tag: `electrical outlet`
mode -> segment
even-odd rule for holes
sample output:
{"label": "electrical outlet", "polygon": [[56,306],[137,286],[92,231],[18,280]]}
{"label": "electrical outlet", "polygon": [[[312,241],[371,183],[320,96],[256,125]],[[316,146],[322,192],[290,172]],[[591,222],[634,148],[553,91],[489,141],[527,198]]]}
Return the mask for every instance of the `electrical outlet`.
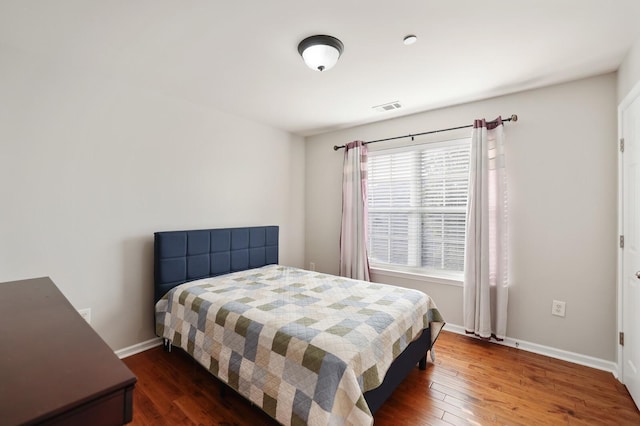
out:
{"label": "electrical outlet", "polygon": [[78,311],[79,313],[88,324],[91,324],[91,308],[86,308],[84,309],[79,309]]}
{"label": "electrical outlet", "polygon": [[566,302],[565,301],[561,301],[553,300],[552,305],[552,311],[551,313],[556,316],[565,317]]}
{"label": "electrical outlet", "polygon": [[309,265],[310,272],[311,271],[315,271],[315,264],[314,262],[310,262]]}

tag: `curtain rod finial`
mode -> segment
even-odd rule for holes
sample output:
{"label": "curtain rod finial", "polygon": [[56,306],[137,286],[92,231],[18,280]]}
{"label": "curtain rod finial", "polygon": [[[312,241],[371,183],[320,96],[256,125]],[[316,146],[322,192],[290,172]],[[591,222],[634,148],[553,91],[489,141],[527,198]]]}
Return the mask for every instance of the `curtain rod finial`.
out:
{"label": "curtain rod finial", "polygon": [[511,121],[516,122],[518,121],[518,116],[515,114],[514,113],[511,117]]}
{"label": "curtain rod finial", "polygon": [[333,148],[335,152],[336,151],[339,149],[340,149],[340,147],[336,145],[335,144]]}

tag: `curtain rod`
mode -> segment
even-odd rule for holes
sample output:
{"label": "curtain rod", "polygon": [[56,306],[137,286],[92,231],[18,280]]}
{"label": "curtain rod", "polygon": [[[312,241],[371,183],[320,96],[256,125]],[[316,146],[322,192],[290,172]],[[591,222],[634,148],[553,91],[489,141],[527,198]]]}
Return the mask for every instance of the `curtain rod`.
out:
{"label": "curtain rod", "polygon": [[[470,128],[474,126],[473,124],[468,125],[436,130],[413,134],[410,134],[402,136],[393,137],[382,139],[364,142],[365,146],[367,144],[386,141],[412,137],[412,139],[416,136],[418,136],[436,133],[455,130],[466,128]],[[502,119],[503,122],[507,122],[511,121],[516,122],[518,121],[518,117],[515,113],[508,118]],[[336,151],[346,147],[346,145],[342,145],[340,146],[334,145],[333,149]]]}

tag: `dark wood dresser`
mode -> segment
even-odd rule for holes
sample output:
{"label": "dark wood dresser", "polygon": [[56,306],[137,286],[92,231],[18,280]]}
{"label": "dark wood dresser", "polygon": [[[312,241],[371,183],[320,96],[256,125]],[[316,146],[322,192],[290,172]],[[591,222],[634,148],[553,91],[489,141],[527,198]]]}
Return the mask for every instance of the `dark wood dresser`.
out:
{"label": "dark wood dresser", "polygon": [[0,283],[0,425],[24,424],[71,425],[119,425],[132,421],[133,393],[136,377],[80,315],[49,278],[36,278],[25,280]]}

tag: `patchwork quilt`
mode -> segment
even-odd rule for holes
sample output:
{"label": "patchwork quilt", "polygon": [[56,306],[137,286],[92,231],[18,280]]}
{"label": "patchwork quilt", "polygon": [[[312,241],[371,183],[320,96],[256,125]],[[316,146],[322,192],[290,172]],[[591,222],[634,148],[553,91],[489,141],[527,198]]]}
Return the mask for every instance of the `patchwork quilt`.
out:
{"label": "patchwork quilt", "polygon": [[373,418],[362,394],[381,385],[390,363],[426,328],[430,328],[432,344],[445,323],[432,299],[422,292],[398,287],[355,280],[277,265],[269,265],[264,267],[186,283],[171,290],[156,305],[156,334],[184,349],[213,374],[233,388],[282,424],[337,425],[347,424],[362,425],[373,424]]}

